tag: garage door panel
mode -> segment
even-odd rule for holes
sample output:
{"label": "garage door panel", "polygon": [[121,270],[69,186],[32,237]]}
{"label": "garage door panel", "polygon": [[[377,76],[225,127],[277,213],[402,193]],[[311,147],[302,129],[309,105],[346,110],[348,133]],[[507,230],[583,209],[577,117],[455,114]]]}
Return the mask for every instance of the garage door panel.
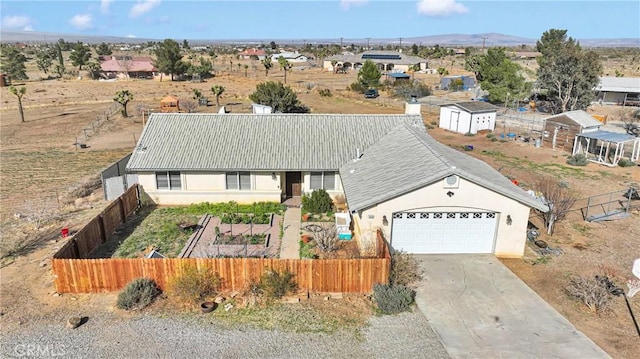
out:
{"label": "garage door panel", "polygon": [[414,253],[493,253],[495,234],[497,223],[496,213],[488,212],[429,212],[417,213],[406,212],[393,214],[392,243],[393,249]]}

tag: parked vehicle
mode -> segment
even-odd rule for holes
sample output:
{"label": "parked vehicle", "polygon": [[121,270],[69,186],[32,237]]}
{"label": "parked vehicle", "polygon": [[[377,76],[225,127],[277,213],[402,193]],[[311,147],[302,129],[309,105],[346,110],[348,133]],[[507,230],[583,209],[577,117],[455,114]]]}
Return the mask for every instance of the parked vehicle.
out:
{"label": "parked vehicle", "polygon": [[379,97],[379,94],[377,89],[367,89],[364,94],[365,98],[375,98]]}

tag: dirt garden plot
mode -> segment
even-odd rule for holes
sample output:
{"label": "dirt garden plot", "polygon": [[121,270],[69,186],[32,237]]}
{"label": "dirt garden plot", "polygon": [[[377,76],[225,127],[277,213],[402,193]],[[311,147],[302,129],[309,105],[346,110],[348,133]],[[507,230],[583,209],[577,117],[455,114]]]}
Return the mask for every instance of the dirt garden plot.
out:
{"label": "dirt garden plot", "polygon": [[[36,246],[16,253],[0,271],[1,283],[0,323],[5,331],[35,319],[52,322],[78,310],[128,317],[112,311],[116,294],[55,296],[48,261],[61,244],[59,234],[62,227],[78,228],[106,205],[99,190],[90,187],[70,198],[66,194],[100,170],[130,151],[141,132],[143,119],[136,107],[157,108],[163,95],[173,94],[183,99],[190,99],[196,87],[212,100],[211,85],[223,85],[226,89],[220,105],[226,105],[234,112],[249,112],[250,102],[247,97],[264,78],[264,70],[258,68],[245,77],[243,72],[224,72],[202,83],[136,80],[109,82],[82,80],[54,80],[25,82],[25,123],[20,123],[15,98],[3,90],[0,100],[1,180],[0,192],[3,245],[13,239],[40,238]],[[559,224],[553,237],[542,235],[542,239],[565,250],[563,255],[549,259],[544,263],[528,249],[524,259],[505,260],[504,263],[546,300],[613,357],[634,357],[640,350],[640,345],[625,306],[620,299],[614,301],[611,311],[598,315],[587,311],[581,304],[567,296],[564,290],[568,276],[574,273],[605,270],[620,284],[630,276],[630,265],[638,254],[640,231],[640,215],[636,212],[629,218],[617,222],[585,223],[576,213]],[[466,152],[485,161],[504,174],[515,178],[524,185],[531,184],[542,174],[551,174],[579,193],[581,197],[619,190],[640,181],[639,168],[609,168],[592,164],[576,169],[565,164],[567,153],[518,142],[493,142],[481,135],[469,137],[432,128],[429,133],[440,141],[461,150],[464,145],[473,144],[475,150]],[[290,73],[286,80],[298,94],[300,100],[316,113],[402,113],[403,101],[390,99],[384,91],[379,99],[369,100],[345,90],[347,84],[355,80],[356,74],[336,75],[315,69]],[[115,92],[126,88],[136,96],[130,107],[131,118],[115,117],[105,122],[85,140],[81,135],[96,118],[112,105]],[[45,228],[34,230],[32,222],[14,217],[14,213],[25,212],[27,202],[36,203],[39,208],[45,203],[61,216]],[[464,73],[459,62],[444,59],[431,61],[430,67],[444,66],[453,74]],[[438,121],[436,112],[423,108],[424,122]],[[331,88],[333,97],[320,97],[317,88]],[[630,302],[635,313],[640,313],[640,301],[636,295]],[[268,75],[270,80],[283,80],[282,72],[275,70]],[[199,112],[217,112],[216,106],[198,107]],[[439,75],[423,75],[425,80],[438,83]],[[87,148],[76,150],[76,138],[86,143]],[[471,98],[468,93],[459,93],[460,98]]]}

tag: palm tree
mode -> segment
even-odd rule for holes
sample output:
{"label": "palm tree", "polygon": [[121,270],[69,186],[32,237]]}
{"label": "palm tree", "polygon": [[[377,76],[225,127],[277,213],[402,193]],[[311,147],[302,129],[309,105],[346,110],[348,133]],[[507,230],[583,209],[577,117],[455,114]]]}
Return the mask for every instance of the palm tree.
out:
{"label": "palm tree", "polygon": [[9,90],[11,94],[12,94],[16,96],[18,100],[19,114],[21,119],[21,123],[25,123],[24,117],[22,101],[22,97],[26,94],[26,87],[22,87],[18,89],[13,86],[10,86]]}
{"label": "palm tree", "polygon": [[220,107],[219,103],[219,99],[222,94],[224,93],[225,89],[223,86],[219,85],[213,85],[211,89],[212,93],[216,96],[216,104],[218,108]]}

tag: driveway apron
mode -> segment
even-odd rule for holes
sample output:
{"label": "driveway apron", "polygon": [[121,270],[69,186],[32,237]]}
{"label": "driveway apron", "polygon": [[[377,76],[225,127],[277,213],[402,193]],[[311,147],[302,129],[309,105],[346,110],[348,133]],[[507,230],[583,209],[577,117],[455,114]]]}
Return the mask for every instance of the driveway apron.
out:
{"label": "driveway apron", "polygon": [[422,284],[417,290],[416,303],[440,337],[449,354],[455,358],[609,358],[607,354],[576,328],[492,255],[417,255],[424,272]]}

